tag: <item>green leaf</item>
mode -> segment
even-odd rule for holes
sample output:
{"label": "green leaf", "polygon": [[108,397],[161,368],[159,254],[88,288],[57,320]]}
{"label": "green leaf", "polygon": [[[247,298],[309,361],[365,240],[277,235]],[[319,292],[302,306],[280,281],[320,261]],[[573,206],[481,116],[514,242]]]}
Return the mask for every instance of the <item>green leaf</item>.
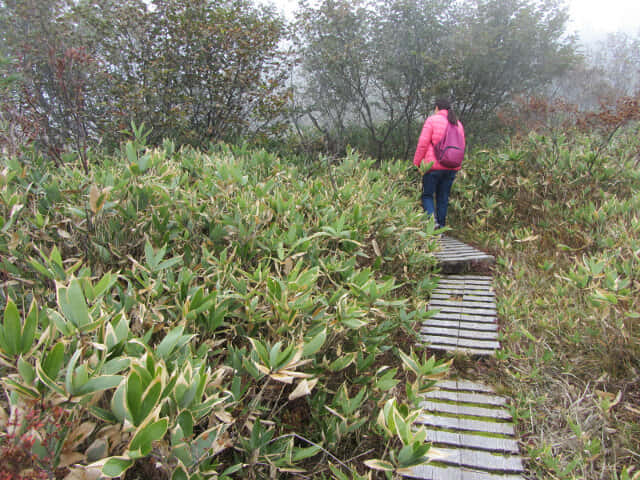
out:
{"label": "green leaf", "polygon": [[21,335],[21,326],[20,315],[14,302],[9,298],[4,312],[3,333],[3,345],[0,346],[7,354],[12,356],[18,354]]}
{"label": "green leaf", "polygon": [[126,388],[126,384],[124,381],[116,390],[111,400],[111,410],[120,422],[124,422],[125,418],[127,418],[127,407],[125,397]]}
{"label": "green leaf", "polygon": [[47,376],[53,379],[57,378],[57,377],[64,362],[64,343],[58,342],[46,355],[42,363],[42,367]]}
{"label": "green leaf", "polygon": [[18,370],[22,378],[27,385],[33,385],[36,378],[36,373],[35,368],[21,357],[20,357],[17,364]]}
{"label": "green leaf", "polygon": [[149,424],[141,428],[137,431],[130,444],[129,449],[132,451],[140,451],[144,457],[151,452],[152,444],[154,442],[161,439],[165,434],[168,428],[168,418],[164,418]]}
{"label": "green leaf", "polygon": [[179,264],[183,262],[182,256],[177,256],[159,263],[155,269],[157,271],[168,269],[174,266],[175,265]]}
{"label": "green leaf", "polygon": [[144,394],[143,400],[140,407],[140,416],[139,420],[137,424],[139,425],[147,416],[149,416],[157,404],[162,392],[162,386],[160,378],[155,378],[152,382],[147,388]]}
{"label": "green leaf", "polygon": [[117,280],[117,276],[112,275],[110,271],[101,278],[101,279],[93,288],[93,296],[92,301],[93,301],[102,296],[106,292],[114,285]]}
{"label": "green leaf", "polygon": [[352,352],[353,353],[346,354],[340,357],[333,361],[328,367],[330,371],[335,372],[341,371],[351,364],[355,360],[356,354]]}
{"label": "green leaf", "polygon": [[307,357],[312,355],[318,352],[325,342],[327,337],[327,333],[326,329],[323,329],[310,340],[309,341],[305,341],[303,349],[303,356]]}
{"label": "green leaf", "polygon": [[135,460],[125,457],[110,457],[104,464],[102,468],[102,474],[110,478],[122,476],[126,470],[132,466]]}
{"label": "green leaf", "polygon": [[79,388],[78,395],[92,394],[96,392],[105,390],[117,387],[121,382],[124,377],[120,375],[102,375],[102,376],[91,378]]}
{"label": "green leaf", "polygon": [[264,365],[268,365],[269,359],[269,354],[266,347],[260,340],[250,338],[248,339]]}
{"label": "green leaf", "polygon": [[48,309],[48,315],[51,320],[55,326],[62,335],[66,337],[71,337],[73,334],[73,330],[71,322],[67,321],[64,317],[54,310]]}
{"label": "green leaf", "polygon": [[376,387],[383,391],[387,391],[396,386],[399,380],[395,379],[394,377],[397,372],[397,367],[389,370],[376,381]]}
{"label": "green leaf", "polygon": [[80,356],[82,352],[82,349],[77,349],[74,353],[68,365],[67,365],[65,381],[65,387],[68,394],[75,395],[74,381],[75,371],[75,367]]}
{"label": "green leaf", "polygon": [[31,304],[30,310],[24,324],[21,341],[20,353],[25,354],[32,348],[39,319],[39,312],[34,299]]}
{"label": "green leaf", "polygon": [[171,480],[189,480],[189,477],[182,467],[177,466],[172,475]]}
{"label": "green leaf", "polygon": [[125,400],[127,409],[131,415],[134,425],[140,425],[146,416],[141,411],[143,388],[141,379],[138,373],[132,372],[129,376],[126,385],[126,395]]}
{"label": "green leaf", "polygon": [[320,450],[321,452],[321,447],[317,446],[312,446],[305,448],[298,448],[294,449],[293,458],[293,462],[298,462],[307,458],[314,457]]}
{"label": "green leaf", "polygon": [[58,302],[66,318],[74,324],[79,329],[91,323],[88,309],[80,283],[75,277],[67,288],[59,287],[58,292]]}
{"label": "green leaf", "polygon": [[226,475],[230,475],[237,472],[241,470],[245,466],[241,463],[229,467],[222,472],[221,476],[223,479]]}
{"label": "green leaf", "polygon": [[67,392],[61,387],[56,382],[55,378],[48,376],[40,364],[39,360],[36,360],[36,371],[40,380],[48,387],[52,390],[60,395],[65,396],[67,395]]}
{"label": "green leaf", "polygon": [[161,343],[157,346],[156,351],[159,356],[164,359],[167,360],[177,343],[184,330],[184,326],[178,326],[170,331],[164,338]]}

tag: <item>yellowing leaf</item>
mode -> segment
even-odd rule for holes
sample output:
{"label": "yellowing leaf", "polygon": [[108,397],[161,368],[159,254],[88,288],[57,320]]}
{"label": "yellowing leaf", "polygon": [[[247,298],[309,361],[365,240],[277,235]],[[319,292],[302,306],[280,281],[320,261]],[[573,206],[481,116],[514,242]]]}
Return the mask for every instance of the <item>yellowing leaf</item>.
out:
{"label": "yellowing leaf", "polygon": [[98,207],[98,201],[100,197],[100,191],[95,184],[91,186],[91,187],[89,195],[89,200],[90,208],[91,210],[94,214],[98,212],[99,208]]}
{"label": "yellowing leaf", "polygon": [[393,465],[389,462],[377,459],[372,459],[374,460],[368,460],[364,462],[366,466],[367,466],[372,469],[392,472],[394,469]]}
{"label": "yellowing leaf", "polygon": [[310,394],[317,383],[318,379],[316,378],[311,380],[304,379],[300,381],[294,390],[289,396],[288,399],[291,401],[296,399]]}

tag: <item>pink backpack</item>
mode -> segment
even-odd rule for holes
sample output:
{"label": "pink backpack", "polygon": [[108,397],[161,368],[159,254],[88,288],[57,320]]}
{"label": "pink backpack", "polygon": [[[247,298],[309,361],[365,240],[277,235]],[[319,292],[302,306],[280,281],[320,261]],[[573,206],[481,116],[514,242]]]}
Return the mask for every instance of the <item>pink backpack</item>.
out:
{"label": "pink backpack", "polygon": [[446,168],[455,168],[460,167],[464,158],[465,148],[465,141],[457,125],[453,126],[447,121],[447,128],[443,137],[438,144],[434,145],[434,153],[439,163]]}

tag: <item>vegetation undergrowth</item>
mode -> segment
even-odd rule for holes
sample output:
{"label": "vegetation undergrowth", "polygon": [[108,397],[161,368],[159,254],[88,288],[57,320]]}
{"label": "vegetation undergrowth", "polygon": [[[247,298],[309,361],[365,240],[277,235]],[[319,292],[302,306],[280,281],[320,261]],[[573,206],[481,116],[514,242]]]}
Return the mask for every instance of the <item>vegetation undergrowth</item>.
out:
{"label": "vegetation undergrowth", "polygon": [[426,317],[424,301],[434,284],[434,230],[416,207],[415,191],[406,166],[391,162],[377,166],[351,152],[340,165],[300,169],[266,152],[222,145],[207,153],[187,148],[177,151],[170,140],[157,149],[146,148],[144,128],[134,128],[134,139],[126,144],[121,156],[102,158],[87,177],[71,164],[55,169],[38,156],[4,158],[0,179],[0,293],[4,313],[0,321],[0,449],[2,478],[94,478],[98,475],[127,478],[267,478],[303,475],[325,478],[389,477],[428,459],[423,430],[412,428],[418,395],[448,372],[448,364],[415,347],[415,325]]}
{"label": "vegetation undergrowth", "polygon": [[514,416],[519,428],[531,478],[544,478],[637,478],[640,457],[640,182],[638,128],[637,122],[618,134],[604,151],[596,136],[570,133],[535,133],[495,151],[476,151],[457,181],[452,199],[452,226],[464,238],[496,254],[495,277],[503,346],[493,378],[514,398]]}

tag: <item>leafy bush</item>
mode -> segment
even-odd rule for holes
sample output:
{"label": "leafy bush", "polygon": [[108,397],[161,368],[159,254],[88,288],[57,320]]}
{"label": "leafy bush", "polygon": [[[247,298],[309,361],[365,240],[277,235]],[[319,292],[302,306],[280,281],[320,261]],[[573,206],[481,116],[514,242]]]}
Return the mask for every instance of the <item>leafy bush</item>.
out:
{"label": "leafy bush", "polygon": [[498,260],[496,285],[500,316],[504,326],[503,351],[499,352],[499,382],[509,385],[516,400],[515,409],[531,462],[532,475],[560,478],[614,478],[626,466],[637,464],[637,450],[640,440],[635,414],[640,396],[638,379],[640,353],[639,306],[640,263],[639,250],[640,173],[637,167],[638,125],[631,122],[603,149],[599,134],[584,135],[570,130],[531,134],[494,151],[475,151],[459,177],[452,200],[452,224],[473,241],[496,253]]}
{"label": "leafy bush", "polygon": [[[317,475],[357,478],[367,467],[400,470],[429,458],[423,434],[409,429],[413,403],[449,369],[447,363],[413,350],[415,324],[426,316],[422,297],[429,292],[434,246],[433,224],[425,222],[408,190],[406,167],[388,162],[374,169],[371,161],[350,152],[340,165],[303,171],[268,153],[221,145],[208,154],[187,148],[177,151],[170,140],[157,149],[146,149],[144,127],[134,127],[134,140],[124,145],[122,157],[103,158],[87,178],[68,165],[52,171],[36,154],[29,163],[6,158],[0,179],[0,258],[4,315],[0,327],[0,370],[5,393],[0,399],[0,449],[6,453],[20,441],[15,428],[42,446],[9,473],[22,479],[40,471],[58,478],[78,478],[98,472],[111,477],[197,478],[228,477],[241,470],[259,478],[305,470]],[[48,421],[29,421],[31,410]],[[64,424],[54,435],[49,427]]]}

